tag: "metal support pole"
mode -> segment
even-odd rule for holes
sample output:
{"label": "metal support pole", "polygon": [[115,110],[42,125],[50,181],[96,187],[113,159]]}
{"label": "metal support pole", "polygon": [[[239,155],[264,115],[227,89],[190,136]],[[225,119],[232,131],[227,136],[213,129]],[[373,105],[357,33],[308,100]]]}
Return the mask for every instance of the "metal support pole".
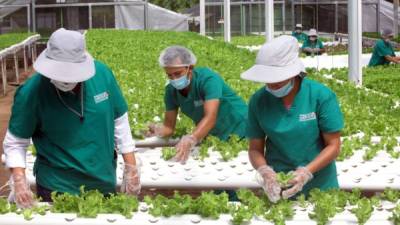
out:
{"label": "metal support pole", "polygon": [[266,34],[265,32],[267,42],[273,39],[274,37],[274,4],[273,0],[265,0],[265,20]]}
{"label": "metal support pole", "polygon": [[144,30],[148,30],[149,28],[149,15],[148,8],[149,10],[148,4],[148,0],[145,0],[144,11]]}
{"label": "metal support pole", "polygon": [[17,50],[15,50],[13,55],[14,61],[15,72],[16,78],[16,83],[19,84],[19,66],[18,61]]}
{"label": "metal support pole", "polygon": [[36,44],[34,41],[30,47],[31,49],[32,65],[36,60]]}
{"label": "metal support pole", "polygon": [[200,0],[200,34],[205,36],[206,34],[206,29],[205,12],[205,0]]}
{"label": "metal support pole", "polygon": [[3,90],[3,94],[5,97],[6,93],[7,80],[6,65],[6,58],[4,55],[4,57],[0,59],[1,61],[1,70],[2,74]]}
{"label": "metal support pole", "polygon": [[381,7],[381,0],[378,0],[377,6],[377,10],[376,15],[377,13],[376,17],[377,15],[376,22],[377,22],[376,26],[377,28],[377,32],[380,33],[381,31],[380,15]]}
{"label": "metal support pole", "polygon": [[295,6],[294,1],[292,1],[291,5],[292,9],[291,7],[292,21],[292,30],[294,30],[296,24],[295,15]]}
{"label": "metal support pole", "polygon": [[88,15],[89,13],[88,18],[89,16],[88,20],[89,18],[89,29],[92,29],[93,27],[92,11],[92,4],[89,4],[88,7]]}
{"label": "metal support pole", "polygon": [[26,50],[27,46],[25,44],[23,47],[24,64],[24,71],[26,72],[28,69],[28,65],[27,54]]}
{"label": "metal support pole", "polygon": [[231,29],[230,8],[230,0],[224,0],[224,38],[225,42],[231,42]]}
{"label": "metal support pole", "polygon": [[35,9],[36,11],[35,2],[36,0],[32,0],[32,28],[33,32],[36,32],[36,16]]}
{"label": "metal support pole", "polygon": [[362,48],[362,0],[350,0],[348,6],[348,16],[349,44],[348,50],[349,52],[349,69],[348,76],[349,80],[353,82],[358,85],[362,85],[362,64],[361,60]]}
{"label": "metal support pole", "polygon": [[282,28],[283,34],[286,34],[286,6],[284,1],[282,4],[282,21],[283,25]]}
{"label": "metal support pole", "polygon": [[398,17],[399,9],[399,0],[394,0],[393,2],[394,20],[394,27],[393,32],[394,30],[394,36],[397,37],[398,37],[399,29],[399,15]]}
{"label": "metal support pole", "polygon": [[29,3],[27,6],[27,22],[28,32],[31,32],[31,11]]}
{"label": "metal support pole", "polygon": [[335,4],[335,33],[336,33],[340,32],[338,31],[339,27],[338,29],[339,23],[338,21],[339,17],[339,8],[338,8],[339,6],[337,2]]}

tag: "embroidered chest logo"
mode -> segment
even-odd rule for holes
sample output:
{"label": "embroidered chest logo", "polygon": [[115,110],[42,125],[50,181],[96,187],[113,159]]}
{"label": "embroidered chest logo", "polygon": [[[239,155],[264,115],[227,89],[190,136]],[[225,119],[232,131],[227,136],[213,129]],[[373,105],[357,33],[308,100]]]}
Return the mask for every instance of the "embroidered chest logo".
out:
{"label": "embroidered chest logo", "polygon": [[101,93],[97,95],[94,96],[94,100],[96,104],[97,104],[104,101],[108,99],[109,95],[108,92],[104,92],[102,93]]}
{"label": "embroidered chest logo", "polygon": [[315,112],[311,112],[311,113],[304,114],[300,114],[299,117],[299,121],[302,122],[307,121],[314,120],[316,119],[316,115]]}

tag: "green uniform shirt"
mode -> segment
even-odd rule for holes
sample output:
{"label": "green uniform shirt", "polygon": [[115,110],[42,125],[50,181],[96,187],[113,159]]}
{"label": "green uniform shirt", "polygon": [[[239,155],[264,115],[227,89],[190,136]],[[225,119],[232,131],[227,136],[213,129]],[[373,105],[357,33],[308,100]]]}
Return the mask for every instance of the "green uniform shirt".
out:
{"label": "green uniform shirt", "polygon": [[317,48],[321,49],[325,47],[324,46],[321,40],[317,39],[315,42],[311,42],[308,37],[307,37],[306,41],[303,43],[302,48]]}
{"label": "green uniform shirt", "polygon": [[[63,105],[58,96],[55,87],[49,79],[39,74],[35,74],[18,89],[15,95],[9,127],[10,132],[20,138],[32,138],[37,151],[37,157],[34,168],[37,183],[44,187],[54,191],[78,194],[80,185],[85,185],[86,189],[97,189],[105,194],[115,192],[116,178],[116,160],[114,156],[114,120],[127,112],[127,105],[111,70],[103,64],[95,61],[96,75],[83,83],[84,103],[84,120],[80,120],[79,116],[72,112]],[[60,91],[60,95],[67,105],[81,113],[80,94]]]}
{"label": "green uniform shirt", "polygon": [[390,61],[386,60],[385,56],[395,56],[395,54],[393,48],[391,44],[386,42],[382,39],[381,39],[377,41],[374,47],[374,50],[368,66],[372,66],[385,65],[390,64]]}
{"label": "green uniform shirt", "polygon": [[[272,166],[275,171],[279,171],[288,172],[300,166],[305,166],[315,159],[324,147],[324,142],[321,136],[321,132],[325,133],[338,132],[343,128],[343,118],[335,94],[329,89],[323,85],[305,78],[302,81],[301,86],[290,109],[286,109],[281,98],[277,98],[266,91],[264,87],[256,92],[251,98],[249,106],[249,114],[247,130],[247,136],[251,139],[263,139],[267,137],[265,155],[268,164]],[[323,190],[331,188],[338,188],[338,183],[335,162],[331,162],[329,165],[314,174],[314,178],[304,186],[302,193],[307,195],[311,188],[319,188]]]}
{"label": "green uniform shirt", "polygon": [[231,134],[235,134],[241,137],[245,137],[246,124],[247,120],[247,105],[223,80],[218,74],[207,68],[194,68],[191,83],[191,87],[187,97],[185,97],[176,89],[170,84],[166,86],[164,99],[165,105],[167,111],[176,110],[180,108],[182,112],[198,124],[204,116],[204,102],[209,100],[216,99],[220,101],[216,124],[209,134],[216,136],[222,140],[228,139]]}
{"label": "green uniform shirt", "polygon": [[298,41],[298,42],[302,42],[302,43],[306,41],[308,39],[308,35],[303,32],[299,33],[295,32],[294,30],[292,33],[292,36],[296,38]]}

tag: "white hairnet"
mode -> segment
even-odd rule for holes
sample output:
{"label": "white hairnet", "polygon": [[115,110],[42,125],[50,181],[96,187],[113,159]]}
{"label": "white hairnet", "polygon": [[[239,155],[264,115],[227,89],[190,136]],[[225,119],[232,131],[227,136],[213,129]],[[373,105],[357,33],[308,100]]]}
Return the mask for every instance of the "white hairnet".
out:
{"label": "white hairnet", "polygon": [[180,46],[170,46],[162,51],[159,58],[159,63],[161,67],[177,67],[195,65],[197,60],[194,54],[188,49],[184,47]]}

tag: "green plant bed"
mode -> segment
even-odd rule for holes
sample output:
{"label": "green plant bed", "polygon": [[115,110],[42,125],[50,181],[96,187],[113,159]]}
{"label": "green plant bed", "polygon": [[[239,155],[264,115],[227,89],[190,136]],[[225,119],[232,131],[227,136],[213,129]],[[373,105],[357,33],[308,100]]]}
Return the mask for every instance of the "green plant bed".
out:
{"label": "green plant bed", "polygon": [[1,34],[0,37],[0,51],[11,46],[19,43],[23,41],[29,37],[30,36],[34,35],[36,33],[7,33],[5,34]]}

